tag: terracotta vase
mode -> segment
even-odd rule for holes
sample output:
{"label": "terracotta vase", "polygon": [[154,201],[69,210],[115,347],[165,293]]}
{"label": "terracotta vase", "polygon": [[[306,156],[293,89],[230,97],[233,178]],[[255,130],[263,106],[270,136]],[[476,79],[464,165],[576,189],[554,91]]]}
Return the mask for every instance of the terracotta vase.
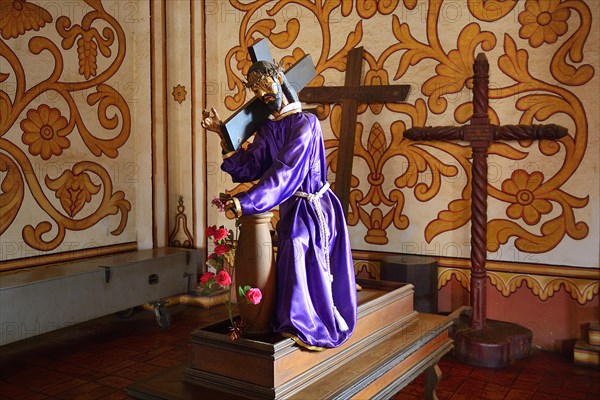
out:
{"label": "terracotta vase", "polygon": [[275,269],[271,236],[269,231],[272,212],[240,217],[240,232],[235,257],[235,280],[237,287],[247,285],[262,290],[262,300],[258,305],[250,304],[236,291],[238,307],[241,318],[247,324],[243,331],[243,335],[250,338],[257,338],[271,333],[271,323],[275,301],[276,289]]}

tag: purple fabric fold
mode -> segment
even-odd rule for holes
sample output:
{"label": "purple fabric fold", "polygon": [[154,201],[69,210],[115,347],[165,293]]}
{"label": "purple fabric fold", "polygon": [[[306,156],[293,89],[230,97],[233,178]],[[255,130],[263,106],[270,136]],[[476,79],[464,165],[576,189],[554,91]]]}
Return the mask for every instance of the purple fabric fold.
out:
{"label": "purple fabric fold", "polygon": [[[241,149],[223,161],[222,169],[229,174],[235,182],[248,182],[261,178],[250,190],[237,195],[244,215],[266,212],[279,204],[280,220],[278,225],[277,278],[277,302],[273,330],[277,332],[294,336],[309,346],[329,348],[339,346],[349,338],[355,328],[357,307],[355,279],[346,223],[339,200],[331,190],[327,190],[319,201],[328,231],[328,245],[325,244],[319,228],[319,219],[314,205],[306,199],[293,195],[298,191],[316,194],[326,182],[326,157],[319,120],[312,114],[301,112],[286,117],[278,121],[268,121],[258,130],[254,142],[245,150]],[[329,284],[332,290],[333,302],[350,329],[342,331],[336,321],[329,292]],[[329,260],[333,282],[329,279],[326,256]],[[330,254],[324,254],[327,247]]]}

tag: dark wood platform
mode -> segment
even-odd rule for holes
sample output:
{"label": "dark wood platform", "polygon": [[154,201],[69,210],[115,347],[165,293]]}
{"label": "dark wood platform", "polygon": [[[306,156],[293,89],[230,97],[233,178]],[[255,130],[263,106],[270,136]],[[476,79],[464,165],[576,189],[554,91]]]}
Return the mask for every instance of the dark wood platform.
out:
{"label": "dark wood platform", "polygon": [[358,324],[352,338],[342,346],[321,352],[310,352],[299,347],[290,339],[277,336],[260,340],[241,339],[231,342],[221,330],[219,324],[196,330],[192,334],[193,354],[191,364],[168,371],[148,380],[130,386],[127,393],[141,399],[218,399],[225,398],[282,399],[331,398],[347,399],[357,396],[361,398],[386,398],[394,394],[423,372],[427,372],[428,392],[433,398],[439,375],[436,362],[452,348],[452,341],[447,334],[453,319],[442,316],[416,313],[412,306],[412,285],[396,284],[378,281],[360,281],[364,291],[359,292]]}

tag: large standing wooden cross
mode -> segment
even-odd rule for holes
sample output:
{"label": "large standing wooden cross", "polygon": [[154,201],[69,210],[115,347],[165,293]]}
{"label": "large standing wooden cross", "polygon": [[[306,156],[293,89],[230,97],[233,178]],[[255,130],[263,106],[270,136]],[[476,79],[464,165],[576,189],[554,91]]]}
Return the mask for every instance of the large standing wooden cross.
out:
{"label": "large standing wooden cross", "polygon": [[353,162],[358,102],[364,102],[371,103],[400,102],[405,100],[410,90],[410,85],[395,85],[361,86],[361,79],[363,47],[351,49],[348,54],[345,81],[345,86],[333,87],[306,87],[299,94],[300,101],[311,103],[329,103],[340,102],[342,106],[342,111],[336,175],[334,190],[341,202],[346,217],[348,212],[350,186]]}
{"label": "large standing wooden cross", "polygon": [[[496,140],[504,140],[545,139],[556,140],[568,134],[567,129],[557,125],[505,125],[501,126],[491,125],[488,115],[488,79],[489,65],[484,53],[479,53],[474,63],[473,100],[473,114],[468,125],[457,127],[446,126],[438,127],[411,128],[405,131],[404,137],[416,141],[439,140],[463,140],[469,142],[472,149],[472,193],[471,216],[471,301],[472,313],[470,323],[470,332],[465,333],[465,353],[474,352],[479,354],[465,354],[463,360],[474,364],[472,357],[484,356],[490,344],[488,339],[494,335],[486,324],[486,263],[487,205],[487,179],[488,171],[487,158],[489,145]],[[507,339],[514,345],[525,344],[516,342],[514,335],[496,335],[498,341]],[[489,359],[486,366],[492,367],[501,366],[505,362]],[[520,349],[510,347],[511,356],[518,359]],[[462,350],[457,345],[457,352],[460,359]],[[528,355],[528,351],[521,350],[524,356]]]}

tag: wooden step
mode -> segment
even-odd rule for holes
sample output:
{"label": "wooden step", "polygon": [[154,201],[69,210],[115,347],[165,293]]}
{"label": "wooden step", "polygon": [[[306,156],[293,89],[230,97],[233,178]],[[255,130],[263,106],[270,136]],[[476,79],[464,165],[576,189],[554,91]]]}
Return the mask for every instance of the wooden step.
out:
{"label": "wooden step", "polygon": [[227,322],[196,330],[192,335],[193,359],[190,365],[171,369],[128,387],[128,394],[138,399],[151,400],[166,399],[170,400],[253,399],[380,399],[389,398],[424,372],[427,398],[435,398],[435,389],[441,374],[436,362],[453,348],[448,332],[452,322],[452,317],[415,313],[412,306],[412,285],[360,280],[363,290],[359,295],[358,323],[352,338],[339,348],[312,353],[295,345],[291,339],[275,336],[263,341],[244,339],[230,341],[226,334],[217,332],[228,327]]}
{"label": "wooden step", "polygon": [[580,339],[576,341],[574,349],[574,362],[577,364],[586,366],[599,367],[600,365],[600,346],[595,346],[591,345],[584,340]]}
{"label": "wooden step", "polygon": [[600,346],[600,322],[594,322],[589,324],[588,331],[588,343],[593,346]]}
{"label": "wooden step", "polygon": [[[391,336],[385,338],[372,349],[357,356],[341,367],[325,375],[293,394],[289,399],[297,400],[310,399],[334,399],[338,400],[357,399],[388,399],[405,387],[422,373],[426,371],[426,382],[434,368],[441,357],[452,349],[452,341],[447,334],[452,321],[449,317],[419,313],[416,319]],[[441,371],[438,376],[425,388],[426,398],[434,398],[435,387],[441,377]]]}
{"label": "wooden step", "polygon": [[[351,338],[340,347],[320,352],[307,351],[296,345],[292,339],[274,336],[261,341],[242,338],[232,342],[226,334],[229,321],[193,331],[192,336],[192,359],[190,367],[186,369],[184,380],[197,385],[214,388],[232,394],[243,392],[254,398],[274,399],[282,397],[307,385],[315,379],[341,366],[358,355],[372,348],[385,338],[411,324],[418,315],[413,309],[413,285],[379,281],[360,280],[359,284],[364,288],[359,293],[359,301],[357,326]],[[239,366],[252,366],[247,369]]]}

